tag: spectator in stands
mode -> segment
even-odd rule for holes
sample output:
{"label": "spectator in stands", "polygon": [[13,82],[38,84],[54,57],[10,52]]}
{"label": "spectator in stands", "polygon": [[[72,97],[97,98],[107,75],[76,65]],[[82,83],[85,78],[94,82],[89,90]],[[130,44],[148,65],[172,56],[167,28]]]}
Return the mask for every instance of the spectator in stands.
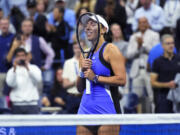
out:
{"label": "spectator in stands", "polygon": [[96,2],[95,9],[94,9],[96,14],[103,15],[104,13],[104,8],[106,4],[106,0],[96,0]]}
{"label": "spectator in stands", "polygon": [[[148,60],[148,64],[149,72],[152,68],[153,64],[156,59],[162,55],[163,55],[164,51],[163,46],[162,48],[162,43],[159,43],[153,47],[152,48],[149,53]],[[174,54],[178,53],[177,52],[175,47],[174,50]]]}
{"label": "spectator in stands", "polygon": [[17,33],[19,33],[21,30],[21,24],[22,22],[25,18],[25,16],[18,7],[15,6],[11,9],[10,14],[10,19],[15,28]]}
{"label": "spectator in stands", "polygon": [[62,76],[63,70],[62,68],[58,68],[56,71],[55,75],[54,84],[51,90],[50,95],[46,95],[42,98],[41,103],[42,101],[42,105],[47,106],[45,107],[50,106],[60,107],[63,109],[58,113],[68,113],[66,105],[67,106],[68,106],[67,99],[67,92],[65,88],[64,90],[63,84],[63,80]]}
{"label": "spectator in stands", "polygon": [[4,13],[1,7],[0,9],[0,19],[4,17]]}
{"label": "spectator in stands", "polygon": [[[134,33],[130,38],[130,39],[127,51],[127,57],[133,60],[130,72],[130,78],[132,78],[132,91],[138,95],[140,103],[146,103],[142,101],[142,100],[146,99],[144,95],[145,95],[144,88],[145,87],[148,94],[149,100],[149,102],[147,103],[152,102],[153,98],[152,90],[150,82],[150,77],[148,72],[147,71],[147,64],[148,54],[151,48],[158,43],[159,43],[159,35],[158,33],[151,30],[147,19],[146,17],[140,17],[138,23],[138,32]],[[150,110],[143,108],[147,106],[146,105],[141,109],[146,109],[142,112],[150,112]],[[141,112],[142,110],[140,109],[139,111]]]}
{"label": "spectator in stands", "polygon": [[[14,34],[16,33],[16,31],[14,27],[10,22],[9,20],[9,24],[8,29],[9,27],[8,31]],[[2,9],[0,7],[0,19],[4,18],[4,13]],[[0,29],[0,34],[1,36],[2,32]]]}
{"label": "spectator in stands", "polygon": [[180,66],[179,64],[180,58],[179,56],[174,54],[174,39],[172,35],[166,34],[162,36],[162,45],[164,50],[164,54],[155,60],[153,64],[151,75],[151,82],[154,92],[155,110],[156,113],[171,113],[173,112],[172,107],[172,102],[168,100],[167,99],[167,95],[169,91],[169,89],[177,87],[174,81],[176,73],[179,73],[180,71]]}
{"label": "spectator in stands", "polygon": [[106,0],[106,4],[104,8],[104,12],[103,16],[105,16],[105,18],[110,26],[111,24],[115,23],[118,23],[121,27],[124,34],[124,28],[126,27],[127,21],[127,17],[125,9],[126,8],[122,6],[115,1],[113,0]]}
{"label": "spectator in stands", "polygon": [[120,25],[116,23],[115,23],[111,25],[112,39],[112,43],[116,45],[120,50],[122,53],[125,58],[126,56],[127,49],[128,45],[128,42],[124,41],[124,39]]}
{"label": "spectator in stands", "polygon": [[[76,87],[76,80],[78,76],[79,72],[79,61],[81,52],[77,42],[75,42],[74,41],[73,46],[74,57],[65,61],[63,69],[63,84],[64,88],[66,88],[68,93],[69,99],[70,101],[71,99],[71,103],[67,106],[69,107],[68,109],[69,113],[77,113],[77,109],[78,110],[81,99],[81,95],[78,91]],[[81,41],[80,43],[83,45],[84,43]]]}
{"label": "spectator in stands", "polygon": [[50,40],[49,37],[47,30],[48,21],[45,15],[45,5],[44,0],[38,0],[36,6],[36,13],[35,13],[33,18],[34,22],[34,29],[33,34],[35,34],[35,35],[43,37],[46,41],[49,41]]}
{"label": "spectator in stands", "polygon": [[94,12],[94,7],[96,3],[96,0],[80,0],[76,2],[75,7],[74,9],[77,14],[77,11],[81,8],[87,8],[91,11],[89,12]]}
{"label": "spectator in stands", "polygon": [[[68,21],[69,26],[72,28],[74,28],[76,24],[75,12],[73,10],[66,8],[65,9],[66,0],[55,0],[55,7],[62,8],[64,8],[64,19],[67,23]],[[54,19],[55,21],[54,17],[53,12],[52,12],[47,15],[47,16],[49,24],[54,25],[55,25],[55,23]]]}
{"label": "spectator in stands", "polygon": [[165,4],[166,0],[153,0],[153,2],[163,8]]}
{"label": "spectator in stands", "polygon": [[77,1],[80,1],[78,0],[72,0],[74,1],[70,0],[66,0],[66,8],[68,8],[74,10],[75,5]]}
{"label": "spectator in stands", "polygon": [[26,6],[26,1],[28,0],[1,0],[1,1],[3,4],[1,6],[3,9],[5,16],[8,17],[12,8],[15,6],[19,8],[17,9],[20,9],[21,12],[27,17],[28,16],[28,12]]}
{"label": "spectator in stands", "polygon": [[26,5],[28,12],[28,17],[32,19],[33,21],[34,17],[34,16],[36,12],[36,7],[37,3],[36,0],[27,0]]}
{"label": "spectator in stands", "polygon": [[180,17],[177,21],[175,31],[175,46],[179,54],[180,50]]}
{"label": "spectator in stands", "polygon": [[127,23],[132,25],[134,17],[134,14],[139,5],[139,0],[127,0],[125,7],[127,15]]}
{"label": "spectator in stands", "polygon": [[[128,41],[129,39],[129,38],[132,34],[133,33],[132,29],[133,19],[134,21],[134,16],[136,9],[140,7],[140,3],[139,0],[127,0],[125,4],[125,6],[127,17],[127,21],[126,32],[125,32],[127,36]],[[123,0],[119,0],[121,1]]]}
{"label": "spectator in stands", "polygon": [[[28,19],[25,19],[22,23],[21,27],[22,33],[23,34],[18,34],[18,35],[14,40],[12,44],[12,46],[7,56],[8,63],[9,62],[11,62],[13,57],[14,52],[16,48],[21,47],[25,49],[28,54],[28,59],[30,59],[31,63],[37,65],[43,72],[43,76],[44,87],[45,91],[49,91],[51,86],[53,82],[53,75],[51,71],[51,66],[53,62],[54,55],[54,51],[53,50],[46,42],[42,37],[37,37],[39,36],[32,35],[33,28],[33,24],[32,20]],[[45,59],[44,61],[44,57],[45,55]]]}
{"label": "spectator in stands", "polygon": [[[69,56],[68,56],[69,58],[72,57],[73,53],[72,51],[72,47],[73,39],[72,41],[73,37],[73,34],[76,24],[75,12],[72,10],[65,7],[66,3],[66,0],[55,0],[55,7],[62,8],[64,8],[64,17],[63,17],[66,22],[68,23],[71,28],[71,31],[69,37],[69,44],[68,48]],[[52,26],[56,26],[55,22],[56,22],[54,18],[53,12],[52,12],[47,15],[47,16],[49,24],[54,25]]]}
{"label": "spectator in stands", "polygon": [[[57,26],[51,26],[47,29],[50,29],[48,30],[51,36],[52,48],[54,49],[55,53],[55,59],[60,59],[61,53],[60,55],[60,50],[64,50],[65,57],[66,59],[69,58],[69,52],[68,48],[69,42],[68,44],[69,38],[69,37],[71,29],[69,25],[64,19],[64,8],[60,8],[56,7],[57,8],[54,8],[53,12],[56,25]],[[58,64],[54,64],[54,68],[57,68],[59,66],[59,62]]]}
{"label": "spectator in stands", "polygon": [[38,99],[39,101],[38,85],[41,81],[42,80],[41,71],[37,66],[29,63],[25,49],[21,48],[17,48],[14,53],[15,57],[12,68],[8,70],[7,75],[6,81],[7,83],[12,89],[10,93],[10,99],[12,103],[12,113],[15,114],[38,114],[39,112]]}
{"label": "spectator in stands", "polygon": [[167,0],[165,3],[164,8],[165,22],[165,26],[170,28],[174,28],[176,27],[176,23],[179,18],[180,18],[180,13],[179,15],[180,11],[180,1],[178,0]]}
{"label": "spectator in stands", "polygon": [[53,9],[55,4],[55,0],[43,0],[45,5],[45,13],[47,14],[51,12],[52,12]]}
{"label": "spectator in stands", "polygon": [[5,97],[3,96],[4,82],[5,84],[6,72],[7,72],[9,68],[9,64],[6,59],[6,57],[10,48],[11,42],[13,41],[14,35],[15,34],[10,33],[9,30],[9,19],[7,18],[1,18],[0,23],[0,29],[2,33],[0,36],[0,108],[4,108],[6,106]]}
{"label": "spectator in stands", "polygon": [[148,20],[152,30],[156,31],[158,32],[162,30],[165,24],[165,19],[163,9],[157,5],[156,6],[153,2],[152,4],[152,0],[140,0],[140,4],[141,2],[142,7],[139,8],[135,11],[134,20],[132,27],[133,31],[136,31],[138,28],[138,21],[140,17],[146,16]]}
{"label": "spectator in stands", "polygon": [[[148,70],[151,71],[152,70],[152,66],[154,62],[154,60],[161,56],[162,54],[163,56],[164,50],[162,46],[162,43],[161,42],[157,44],[158,45],[153,46],[149,53],[148,59],[147,63],[148,61],[148,65],[146,66],[148,66]],[[161,37],[166,34],[168,34],[173,35],[172,31],[169,29],[164,28],[161,32],[160,34],[160,38]],[[174,49],[174,53],[177,54],[177,51],[175,47]]]}
{"label": "spectator in stands", "polygon": [[36,8],[36,12],[38,12],[40,14],[45,14],[45,4],[44,0],[37,0]]}
{"label": "spectator in stands", "polygon": [[[48,46],[44,39],[41,37],[39,37],[32,35],[33,28],[33,24],[32,20],[28,19],[25,19],[22,23],[21,27],[22,33],[23,34],[21,34],[15,38],[12,44],[12,46],[7,56],[8,63],[9,61],[10,63],[13,57],[13,54],[16,48],[20,47],[18,46],[25,48],[26,52],[30,55],[27,55],[32,57],[31,60],[32,63],[37,65],[40,68],[44,70],[49,69],[51,66],[53,61],[54,55],[54,53],[50,46]],[[45,63],[43,66],[43,58],[42,53],[46,55]]]}

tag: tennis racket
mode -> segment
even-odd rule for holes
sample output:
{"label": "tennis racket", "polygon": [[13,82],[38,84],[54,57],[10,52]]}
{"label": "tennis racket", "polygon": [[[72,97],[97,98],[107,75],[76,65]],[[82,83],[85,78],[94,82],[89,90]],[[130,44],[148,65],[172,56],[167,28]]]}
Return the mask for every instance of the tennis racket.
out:
{"label": "tennis racket", "polygon": [[[77,23],[76,36],[78,44],[80,48],[81,52],[83,56],[83,57],[87,59],[87,58],[92,59],[93,54],[96,49],[99,42],[100,32],[100,25],[97,15],[93,13],[88,12],[86,13],[81,15],[78,20]],[[86,94],[91,94],[90,87],[90,82],[87,78],[86,80]],[[97,31],[94,33],[88,28],[91,27],[92,27],[96,29]],[[84,47],[84,45],[79,42],[82,40],[84,40],[86,44],[86,47]]]}

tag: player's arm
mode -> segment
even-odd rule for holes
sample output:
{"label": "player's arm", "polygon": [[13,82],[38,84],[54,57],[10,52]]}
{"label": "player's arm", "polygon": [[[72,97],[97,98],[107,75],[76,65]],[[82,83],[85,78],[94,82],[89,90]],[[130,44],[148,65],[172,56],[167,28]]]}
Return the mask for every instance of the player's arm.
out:
{"label": "player's arm", "polygon": [[151,83],[152,87],[157,88],[175,88],[176,86],[174,85],[176,85],[174,81],[164,82],[159,82],[158,79],[158,74],[157,73],[153,73],[153,71],[150,75]]}
{"label": "player's arm", "polygon": [[[125,59],[119,50],[116,46],[112,44],[108,44],[105,49],[103,56],[106,61],[110,64],[113,71],[114,75],[109,77],[101,76],[99,76],[97,81],[100,83],[111,85],[120,86],[124,86],[126,82],[126,76],[125,63]],[[93,81],[93,79],[96,75],[94,73],[91,69],[88,69],[85,73],[85,77],[88,78],[88,79]]]}
{"label": "player's arm", "polygon": [[105,50],[103,55],[105,60],[109,63],[110,63],[112,70],[114,74],[114,75],[109,77],[99,76],[98,81],[98,82],[107,84],[112,85],[120,86],[124,86],[126,82],[126,76],[125,63],[125,59],[124,57],[116,46],[112,44],[109,44],[105,49]]}

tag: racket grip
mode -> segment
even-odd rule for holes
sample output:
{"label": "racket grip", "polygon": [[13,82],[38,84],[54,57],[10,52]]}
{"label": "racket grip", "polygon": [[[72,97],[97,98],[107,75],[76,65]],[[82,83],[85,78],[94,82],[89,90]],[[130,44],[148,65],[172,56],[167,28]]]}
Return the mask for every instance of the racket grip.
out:
{"label": "racket grip", "polygon": [[91,94],[90,82],[87,78],[86,81],[86,94]]}

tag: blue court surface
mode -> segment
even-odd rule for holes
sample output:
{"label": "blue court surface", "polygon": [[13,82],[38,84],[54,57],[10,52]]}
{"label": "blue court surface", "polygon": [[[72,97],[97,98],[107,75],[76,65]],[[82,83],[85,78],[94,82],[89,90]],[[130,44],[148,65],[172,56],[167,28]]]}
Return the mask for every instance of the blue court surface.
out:
{"label": "blue court surface", "polygon": [[[12,127],[1,127],[0,125],[0,135],[76,135],[76,126],[30,126]],[[151,125],[122,125],[121,128],[120,135],[180,135],[180,124],[155,124]]]}

